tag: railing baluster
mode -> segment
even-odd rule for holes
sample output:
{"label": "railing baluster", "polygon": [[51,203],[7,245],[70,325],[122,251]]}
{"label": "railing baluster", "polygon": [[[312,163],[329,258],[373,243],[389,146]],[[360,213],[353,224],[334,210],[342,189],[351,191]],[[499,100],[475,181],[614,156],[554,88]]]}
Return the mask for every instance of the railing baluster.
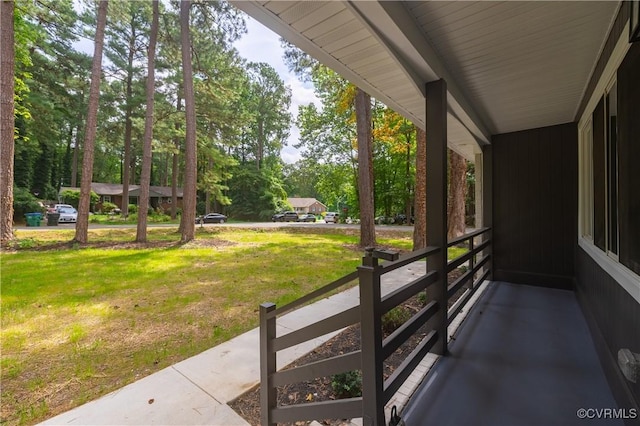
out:
{"label": "railing baluster", "polygon": [[[473,270],[475,263],[476,259],[476,255],[475,254],[471,256],[468,267],[469,267],[469,270]],[[469,238],[469,252],[473,252],[474,248],[474,244],[475,236],[474,238],[473,236]],[[473,276],[472,278],[469,282],[469,284],[464,287],[471,289],[473,286]]]}
{"label": "railing baluster", "polygon": [[373,249],[367,249],[363,261],[363,265],[358,267],[359,275],[361,318],[362,387],[363,419],[365,425],[385,426],[383,366],[381,320],[382,312],[380,278],[382,268],[378,264],[378,259],[373,257]]}
{"label": "railing baluster", "polygon": [[276,336],[276,320],[274,317],[268,318],[268,314],[276,309],[276,305],[272,303],[264,303],[260,305],[260,374],[261,382],[260,389],[261,413],[261,425],[266,426],[276,425],[272,419],[272,410],[276,408],[277,404],[277,389],[273,387],[272,380],[273,375],[276,371],[276,354],[273,350],[273,341]]}

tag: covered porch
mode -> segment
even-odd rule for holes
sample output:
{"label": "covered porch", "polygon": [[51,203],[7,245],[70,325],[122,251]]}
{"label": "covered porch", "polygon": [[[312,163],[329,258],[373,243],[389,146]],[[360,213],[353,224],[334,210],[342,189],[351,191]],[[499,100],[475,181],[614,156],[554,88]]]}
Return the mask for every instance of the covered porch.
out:
{"label": "covered porch", "polygon": [[[397,374],[384,381],[381,372],[381,361],[396,344],[379,335],[380,317],[395,305],[379,295],[379,276],[401,262],[388,253],[371,254],[360,269],[360,309],[288,337],[273,334],[278,307],[263,305],[262,386],[266,389],[315,373],[329,374],[359,367],[363,373],[363,396],[359,400],[301,408],[275,407],[268,391],[263,394],[263,424],[315,418],[328,414],[363,417],[365,424],[385,425],[389,419],[387,403],[428,351],[441,357],[402,414],[408,424],[582,424],[578,408],[622,410],[607,418],[586,411],[588,421],[638,423],[640,379],[629,372],[633,355],[640,353],[640,184],[639,160],[640,44],[629,41],[638,23],[629,2],[572,2],[290,1],[232,1],[236,6],[421,127],[427,132],[427,251],[413,254],[412,261],[427,257],[425,276],[403,289],[403,296],[426,290],[431,303],[394,337],[404,338],[426,323],[433,328]],[[459,263],[472,262],[471,272],[454,284],[447,284],[446,248],[453,242],[446,239],[447,146],[475,164],[477,181],[476,209],[481,238],[468,237],[471,254]],[[286,375],[274,370],[276,354],[309,331],[320,332],[357,322],[363,327],[361,352]],[[454,339],[449,341],[447,325],[463,306],[445,309],[455,289],[468,288],[469,296],[486,280],[491,284]],[[391,261],[378,266],[378,258]]]}

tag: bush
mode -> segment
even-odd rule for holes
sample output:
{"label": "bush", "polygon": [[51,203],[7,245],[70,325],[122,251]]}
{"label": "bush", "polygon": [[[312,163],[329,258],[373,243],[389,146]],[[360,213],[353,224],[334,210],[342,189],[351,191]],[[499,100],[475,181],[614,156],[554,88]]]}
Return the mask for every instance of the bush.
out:
{"label": "bush", "polygon": [[402,306],[397,306],[388,312],[382,317],[382,326],[383,332],[389,334],[396,330],[399,327],[410,319],[412,315],[410,311],[406,308]]}
{"label": "bush", "polygon": [[24,214],[26,213],[37,212],[44,213],[43,207],[36,197],[30,193],[28,189],[24,188],[14,187],[14,198],[13,202],[14,212],[14,219],[18,219],[20,220],[24,219]]}
{"label": "bush", "polygon": [[134,204],[129,204],[128,207],[128,212],[129,214],[133,214],[138,212],[138,206]]}
{"label": "bush", "polygon": [[[73,206],[73,207],[77,209],[79,204],[80,192],[79,190],[64,190],[60,195],[63,203],[69,204]],[[94,191],[91,191],[90,196],[90,202],[91,206],[99,202],[100,198]]]}
{"label": "bush", "polygon": [[117,209],[117,205],[113,203],[109,202],[104,202],[102,205],[102,212],[105,213],[110,213]]}
{"label": "bush", "polygon": [[331,385],[337,399],[362,396],[362,376],[360,371],[355,370],[349,372],[337,374],[332,376]]}

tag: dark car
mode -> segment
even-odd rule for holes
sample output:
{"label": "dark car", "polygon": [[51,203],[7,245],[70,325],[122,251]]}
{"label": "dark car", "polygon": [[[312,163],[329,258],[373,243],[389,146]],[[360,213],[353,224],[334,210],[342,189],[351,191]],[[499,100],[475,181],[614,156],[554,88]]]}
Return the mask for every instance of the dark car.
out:
{"label": "dark car", "polygon": [[312,214],[303,214],[305,215],[301,215],[298,219],[299,222],[316,222],[316,216]]}
{"label": "dark car", "polygon": [[276,214],[272,216],[272,221],[275,222],[280,221],[278,222],[283,222],[298,221],[298,215],[296,212],[292,211],[284,211],[286,212]]}
{"label": "dark car", "polygon": [[208,223],[225,223],[228,217],[219,213],[210,213],[206,215],[196,218],[196,223],[201,223],[199,224]]}

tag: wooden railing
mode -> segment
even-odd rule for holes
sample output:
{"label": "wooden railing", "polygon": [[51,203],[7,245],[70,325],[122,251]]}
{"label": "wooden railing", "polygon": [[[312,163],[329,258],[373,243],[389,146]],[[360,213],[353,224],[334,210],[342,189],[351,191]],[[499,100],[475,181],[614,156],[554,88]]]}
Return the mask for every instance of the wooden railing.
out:
{"label": "wooden railing", "polygon": [[[491,255],[490,228],[484,228],[451,241],[448,246],[467,244],[468,251],[449,262],[445,271],[429,270],[424,275],[384,296],[381,295],[381,276],[417,261],[428,258],[441,251],[440,247],[428,247],[400,257],[396,252],[368,249],[365,253],[362,265],[355,271],[279,309],[273,303],[263,303],[260,308],[261,406],[261,421],[263,425],[304,420],[363,417],[366,424],[385,425],[384,407],[440,337],[437,330],[450,323],[485,279],[490,276]],[[282,406],[277,406],[277,387],[285,385],[346,372],[355,370],[362,371],[362,397]],[[282,371],[276,371],[276,353],[282,350],[360,322],[361,328],[361,347],[351,352]],[[304,304],[350,283],[358,279],[361,304],[279,337],[276,336],[276,321],[278,317]],[[434,285],[447,286],[440,300],[431,300],[418,312],[385,339],[382,334],[382,316],[410,298]],[[427,330],[423,339],[385,381],[383,374],[384,361],[419,330],[423,332],[426,324]],[[446,276],[449,272],[463,265],[467,267],[467,271],[448,287]],[[460,298],[447,312],[447,300],[462,288],[467,288]],[[379,260],[388,260],[383,264],[379,264]]]}

